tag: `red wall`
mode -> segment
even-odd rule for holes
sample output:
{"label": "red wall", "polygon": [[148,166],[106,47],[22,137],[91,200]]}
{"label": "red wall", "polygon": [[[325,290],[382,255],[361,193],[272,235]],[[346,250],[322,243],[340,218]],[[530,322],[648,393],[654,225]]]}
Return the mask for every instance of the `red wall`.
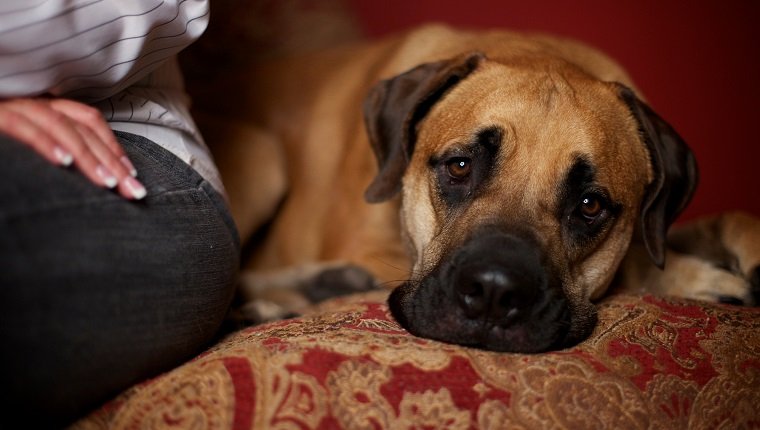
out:
{"label": "red wall", "polygon": [[758,160],[760,141],[754,129],[760,125],[760,1],[680,1],[652,0],[620,2],[604,0],[573,2],[558,1],[440,0],[348,0],[369,36],[376,37],[421,23],[434,21],[469,27],[502,27],[520,30],[549,32],[572,37],[600,48],[618,61],[627,69],[654,109],[674,126],[695,152],[700,167],[701,179],[697,194],[681,220],[732,209],[741,209],[760,216],[760,166]]}

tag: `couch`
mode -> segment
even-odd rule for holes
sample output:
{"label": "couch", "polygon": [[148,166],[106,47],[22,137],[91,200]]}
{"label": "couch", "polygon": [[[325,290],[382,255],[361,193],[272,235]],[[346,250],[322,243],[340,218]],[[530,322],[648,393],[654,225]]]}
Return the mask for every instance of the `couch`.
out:
{"label": "couch", "polygon": [[412,337],[391,318],[382,291],[327,301],[300,317],[238,330],[188,363],[134,387],[75,424],[75,429],[136,428],[270,429],[506,429],[760,429],[760,309],[701,303],[679,299],[613,294],[599,303],[599,324],[589,339],[567,350],[532,355],[488,352]]}

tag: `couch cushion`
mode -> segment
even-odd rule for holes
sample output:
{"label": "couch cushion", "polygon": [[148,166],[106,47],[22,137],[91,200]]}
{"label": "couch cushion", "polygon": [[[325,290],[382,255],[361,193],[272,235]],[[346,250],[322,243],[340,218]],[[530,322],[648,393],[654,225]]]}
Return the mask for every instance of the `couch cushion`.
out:
{"label": "couch cushion", "polygon": [[80,428],[275,428],[444,428],[455,429],[482,428],[668,428],[758,428],[760,420],[760,310],[644,296],[612,295],[599,305],[599,324],[590,339],[571,349],[535,355],[488,352],[425,340],[408,335],[390,316],[382,292],[328,302],[303,317],[247,328],[227,337],[210,350],[185,365],[131,389],[75,425]]}

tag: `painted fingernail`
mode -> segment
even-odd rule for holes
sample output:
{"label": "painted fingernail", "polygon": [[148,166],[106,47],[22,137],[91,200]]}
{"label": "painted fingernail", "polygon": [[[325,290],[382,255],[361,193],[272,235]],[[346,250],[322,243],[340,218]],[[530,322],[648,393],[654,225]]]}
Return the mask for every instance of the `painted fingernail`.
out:
{"label": "painted fingernail", "polygon": [[118,181],[108,169],[101,165],[97,166],[95,171],[97,175],[101,178],[106,186],[110,189],[114,188],[117,185]]}
{"label": "painted fingernail", "polygon": [[59,147],[55,147],[53,150],[54,155],[59,161],[62,165],[68,167],[73,163],[73,156]]}
{"label": "painted fingernail", "polygon": [[128,157],[124,156],[120,158],[120,160],[123,165],[128,169],[129,173],[132,177],[137,177],[137,172],[134,166],[131,162]]}
{"label": "painted fingernail", "polygon": [[132,195],[134,199],[139,200],[143,198],[147,195],[147,192],[143,185],[135,179],[131,177],[127,177],[124,181],[124,183],[129,190]]}

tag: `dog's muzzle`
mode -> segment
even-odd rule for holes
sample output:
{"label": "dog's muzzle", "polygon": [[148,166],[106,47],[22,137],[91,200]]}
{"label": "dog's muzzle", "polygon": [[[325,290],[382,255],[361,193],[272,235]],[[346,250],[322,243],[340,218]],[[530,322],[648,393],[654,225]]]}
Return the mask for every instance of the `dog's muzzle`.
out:
{"label": "dog's muzzle", "polygon": [[389,300],[390,308],[395,318],[411,333],[423,337],[496,351],[523,352],[539,352],[567,346],[571,322],[571,312],[559,281],[553,274],[536,242],[527,234],[514,234],[494,228],[486,228],[479,231],[441,262],[438,267],[418,282],[410,282],[393,291]]}

